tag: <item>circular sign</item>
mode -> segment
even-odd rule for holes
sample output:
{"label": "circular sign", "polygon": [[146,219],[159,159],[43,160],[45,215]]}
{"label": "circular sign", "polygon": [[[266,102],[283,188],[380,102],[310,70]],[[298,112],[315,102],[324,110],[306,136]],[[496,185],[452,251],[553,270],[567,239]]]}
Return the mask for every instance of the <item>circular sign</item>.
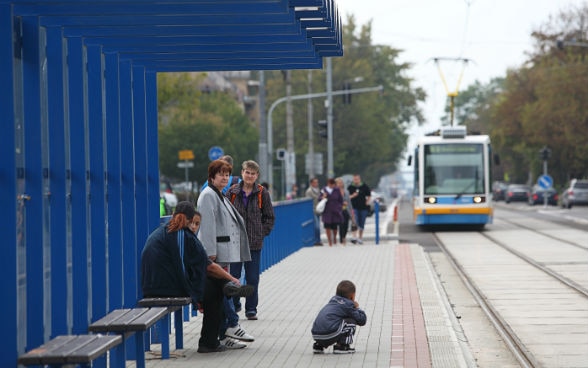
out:
{"label": "circular sign", "polygon": [[546,189],[550,188],[553,184],[553,179],[548,175],[541,175],[538,179],[537,183],[539,187],[543,188],[541,189]]}
{"label": "circular sign", "polygon": [[218,159],[225,154],[222,148],[218,146],[213,146],[209,149],[208,154],[208,156],[211,161],[217,160]]}

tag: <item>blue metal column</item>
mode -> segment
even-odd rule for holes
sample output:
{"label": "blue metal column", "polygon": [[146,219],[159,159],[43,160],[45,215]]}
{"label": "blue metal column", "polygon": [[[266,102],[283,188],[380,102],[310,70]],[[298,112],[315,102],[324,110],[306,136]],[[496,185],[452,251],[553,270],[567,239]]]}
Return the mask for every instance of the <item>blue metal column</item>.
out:
{"label": "blue metal column", "polygon": [[41,63],[39,59],[39,30],[36,17],[22,17],[23,36],[23,53],[22,94],[24,114],[23,128],[25,132],[23,145],[24,163],[23,172],[25,193],[31,198],[25,203],[24,216],[25,231],[24,238],[26,265],[26,304],[22,306],[26,312],[26,326],[20,326],[26,329],[26,343],[25,350],[29,350],[40,345],[45,341],[44,330],[45,323],[44,319],[45,307],[44,303],[43,250],[42,212],[43,208],[41,133],[40,90],[40,67]]}
{"label": "blue metal column", "polygon": [[145,69],[142,67],[133,66],[132,70],[133,106],[134,133],[135,177],[135,194],[136,244],[135,248],[136,252],[137,268],[137,295],[135,296],[137,300],[142,297],[141,284],[141,255],[144,244],[151,230],[149,220],[149,211],[147,179],[148,162],[147,129],[147,125],[145,99]]}
{"label": "blue metal column", "polygon": [[138,270],[136,245],[136,227],[135,208],[136,204],[135,193],[135,158],[134,135],[132,73],[131,63],[129,59],[120,61],[119,66],[120,133],[120,140],[125,143],[121,145],[121,187],[122,219],[122,239],[123,265],[124,269],[123,276],[123,307],[135,307],[138,293],[137,269]]}
{"label": "blue metal column", "polygon": [[91,289],[91,322],[98,320],[107,314],[108,297],[107,292],[107,257],[106,246],[107,240],[106,236],[105,185],[105,138],[102,96],[102,78],[103,72],[101,46],[89,45],[86,47],[87,79],[88,132],[90,143],[88,148],[89,158],[89,168],[88,175],[90,182],[90,192],[89,196],[90,216],[91,268],[91,277],[90,281]]}
{"label": "blue metal column", "polygon": [[85,65],[83,58],[83,47],[81,38],[67,38],[67,90],[68,124],[69,130],[68,139],[70,163],[70,187],[67,194],[71,207],[70,225],[71,233],[69,242],[72,247],[72,264],[73,282],[71,296],[74,301],[72,313],[73,324],[71,333],[78,334],[86,333],[90,320],[88,280],[90,275],[89,243],[88,204],[89,196],[86,175],[86,162],[88,158],[87,150],[88,148],[87,119],[84,111],[85,101],[84,75]]}
{"label": "blue metal column", "polygon": [[15,133],[17,121],[14,112],[14,98],[12,86],[15,82],[14,77],[14,62],[13,25],[13,19],[10,5],[0,3],[0,55],[4,55],[0,60],[0,84],[5,87],[0,89],[0,110],[6,122],[7,133],[3,137],[0,146],[0,176],[4,195],[0,195],[1,220],[5,231],[1,232],[6,245],[3,250],[3,256],[7,260],[0,269],[0,277],[3,281],[3,296],[8,302],[2,303],[0,307],[0,323],[3,327],[3,333],[0,339],[0,367],[16,367],[16,355],[19,348],[17,334],[18,316],[19,303],[17,297],[17,248],[12,244],[17,244],[17,219],[20,220],[17,211],[17,190],[15,176],[16,150]]}
{"label": "blue metal column", "polygon": [[47,106],[48,142],[49,160],[48,171],[49,191],[47,195],[49,204],[50,248],[50,258],[51,290],[50,295],[52,327],[50,337],[68,333],[72,328],[68,323],[68,315],[71,311],[72,304],[68,302],[71,280],[71,273],[68,273],[67,261],[71,252],[66,240],[66,227],[65,162],[65,146],[64,102],[63,71],[65,59],[63,53],[61,28],[57,27],[46,28],[47,62],[47,84],[42,88],[46,88]]}
{"label": "blue metal column", "polygon": [[119,107],[119,84],[118,53],[104,53],[105,67],[105,81],[104,88],[105,92],[106,130],[105,138],[107,195],[106,194],[107,210],[107,249],[109,262],[107,267],[108,277],[108,287],[107,291],[109,300],[107,307],[107,312],[122,306],[122,290],[123,282],[122,263],[123,257],[122,248],[121,205],[121,163],[120,148],[121,150]]}

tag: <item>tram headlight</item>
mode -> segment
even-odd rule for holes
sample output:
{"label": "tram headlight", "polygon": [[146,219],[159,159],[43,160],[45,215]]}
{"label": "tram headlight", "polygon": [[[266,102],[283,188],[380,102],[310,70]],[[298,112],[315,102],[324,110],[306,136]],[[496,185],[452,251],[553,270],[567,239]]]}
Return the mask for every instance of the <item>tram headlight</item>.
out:
{"label": "tram headlight", "polygon": [[473,202],[476,203],[481,203],[485,202],[485,197],[478,196],[474,196],[473,198]]}
{"label": "tram headlight", "polygon": [[433,204],[437,203],[437,198],[435,197],[426,197],[425,200],[425,202],[429,204]]}

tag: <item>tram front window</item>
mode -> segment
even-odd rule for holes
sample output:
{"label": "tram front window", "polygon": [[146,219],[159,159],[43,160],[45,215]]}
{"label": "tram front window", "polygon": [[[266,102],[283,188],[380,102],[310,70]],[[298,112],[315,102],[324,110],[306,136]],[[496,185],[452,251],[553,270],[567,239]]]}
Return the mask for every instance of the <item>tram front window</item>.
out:
{"label": "tram front window", "polygon": [[458,195],[465,194],[479,194],[484,192],[484,170],[483,147],[479,144],[432,144],[425,146],[424,157],[424,189],[426,195],[449,194],[454,194]]}

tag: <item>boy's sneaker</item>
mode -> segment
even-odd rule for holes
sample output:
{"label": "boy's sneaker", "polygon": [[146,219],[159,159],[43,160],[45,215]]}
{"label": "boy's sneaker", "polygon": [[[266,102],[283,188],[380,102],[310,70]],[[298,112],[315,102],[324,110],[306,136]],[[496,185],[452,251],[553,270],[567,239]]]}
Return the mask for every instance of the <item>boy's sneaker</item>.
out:
{"label": "boy's sneaker", "polygon": [[336,354],[350,354],[355,353],[355,349],[351,347],[347,344],[343,345],[336,344],[333,348],[333,353]]}
{"label": "boy's sneaker", "polygon": [[254,337],[248,334],[245,330],[241,328],[239,324],[236,326],[227,328],[225,335],[239,340],[248,342],[252,342],[254,341]]}
{"label": "boy's sneaker", "polygon": [[246,344],[235,339],[228,337],[224,337],[226,338],[222,340],[219,342],[223,345],[228,349],[241,349],[246,347],[247,345]]}
{"label": "boy's sneaker", "polygon": [[315,342],[313,345],[313,353],[316,354],[324,354],[324,347]]}

